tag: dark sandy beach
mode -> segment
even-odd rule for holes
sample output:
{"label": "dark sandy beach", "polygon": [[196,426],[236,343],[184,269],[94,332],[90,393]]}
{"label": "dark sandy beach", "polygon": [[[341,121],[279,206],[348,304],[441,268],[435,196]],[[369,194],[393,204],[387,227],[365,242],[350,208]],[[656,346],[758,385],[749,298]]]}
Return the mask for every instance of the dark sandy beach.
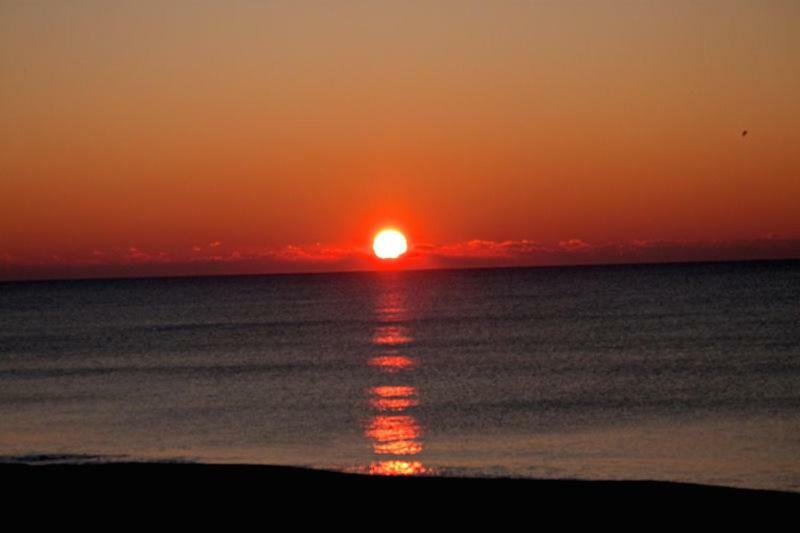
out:
{"label": "dark sandy beach", "polygon": [[602,481],[421,477],[387,477],[333,472],[281,466],[217,465],[186,463],[108,463],[104,464],[54,464],[44,465],[10,464],[0,465],[0,476],[6,487],[15,487],[12,499],[66,503],[117,504],[121,502],[206,503],[216,506],[256,504],[266,502],[327,502],[346,501],[352,504],[404,504],[425,505],[433,503],[456,502],[463,506],[495,504],[512,505],[533,505],[541,512],[558,506],[577,505],[582,509],[624,505],[682,509],[690,507],[712,508],[719,505],[731,509],[764,505],[777,508],[799,508],[800,493],[756,490],[655,481]]}

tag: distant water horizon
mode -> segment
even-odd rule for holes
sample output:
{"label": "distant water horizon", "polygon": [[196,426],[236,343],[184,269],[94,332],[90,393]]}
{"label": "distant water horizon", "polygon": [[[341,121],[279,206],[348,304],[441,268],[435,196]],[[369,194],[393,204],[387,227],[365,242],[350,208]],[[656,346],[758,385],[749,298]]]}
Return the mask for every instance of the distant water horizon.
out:
{"label": "distant water horizon", "polygon": [[86,275],[55,277],[9,278],[0,280],[0,284],[9,283],[28,283],[45,282],[137,280],[142,279],[180,279],[275,276],[312,276],[327,275],[392,272],[466,271],[548,269],[636,267],[731,264],[768,263],[795,263],[800,265],[800,257],[791,257],[782,258],[718,259],[647,261],[595,262],[554,264],[494,265],[427,267],[394,267],[390,264],[380,268],[284,271],[245,272],[184,274]]}
{"label": "distant water horizon", "polygon": [[16,281],[0,282],[0,461],[174,460],[289,465],[388,475],[435,475],[599,479],[652,479],[800,491],[800,260],[771,261],[660,263],[450,269]]}

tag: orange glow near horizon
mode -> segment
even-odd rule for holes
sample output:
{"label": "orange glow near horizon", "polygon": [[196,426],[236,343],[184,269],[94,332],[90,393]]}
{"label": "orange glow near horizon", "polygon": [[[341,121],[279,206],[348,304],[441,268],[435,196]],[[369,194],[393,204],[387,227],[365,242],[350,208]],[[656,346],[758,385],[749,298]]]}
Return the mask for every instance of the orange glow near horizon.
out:
{"label": "orange glow near horizon", "polygon": [[[796,73],[800,5],[796,2],[625,2],[481,2],[325,2],[210,2],[187,9],[183,3],[124,2],[109,10],[102,0],[71,2],[0,2],[0,147],[0,229],[0,279],[303,272],[800,257],[800,244],[780,249],[782,237],[800,240],[800,151],[800,77]],[[396,245],[372,249],[376,232],[392,227],[411,238],[404,255]],[[728,241],[741,244],[720,250]]]}

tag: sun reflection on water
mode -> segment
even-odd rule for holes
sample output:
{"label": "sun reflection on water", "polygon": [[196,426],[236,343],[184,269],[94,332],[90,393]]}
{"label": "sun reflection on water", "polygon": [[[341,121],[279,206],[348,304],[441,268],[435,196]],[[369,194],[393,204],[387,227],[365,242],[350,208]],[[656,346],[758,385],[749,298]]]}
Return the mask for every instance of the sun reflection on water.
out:
{"label": "sun reflection on water", "polygon": [[407,409],[418,405],[418,400],[414,397],[416,394],[416,388],[407,386],[383,386],[379,387],[375,387],[371,389],[372,396],[369,403],[377,410],[381,412],[392,411],[403,411]]}
{"label": "sun reflection on water", "polygon": [[378,368],[380,371],[391,374],[413,369],[416,365],[416,364],[411,358],[400,355],[385,355],[371,358],[368,363],[370,366]]}
{"label": "sun reflection on water", "polygon": [[392,325],[393,326],[381,326],[377,327],[373,335],[373,344],[380,346],[396,346],[410,343],[413,340],[405,327]]}
{"label": "sun reflection on water", "polygon": [[408,380],[418,365],[416,360],[397,352],[406,349],[414,342],[411,330],[406,324],[407,308],[405,304],[405,293],[397,290],[388,290],[378,295],[376,318],[380,324],[374,328],[371,344],[382,352],[368,359],[367,364],[385,376],[388,381],[368,389],[369,404],[376,412],[365,425],[364,434],[371,444],[373,452],[381,460],[372,461],[368,468],[369,474],[399,476],[426,474],[433,472],[418,460],[410,460],[409,457],[418,455],[423,452],[422,427],[410,411],[419,406],[419,396],[417,388],[406,381],[399,381],[400,374]]}
{"label": "sun reflection on water", "polygon": [[414,407],[418,405],[417,401],[413,399],[399,398],[372,398],[370,404],[379,411],[402,411],[410,407]]}
{"label": "sun reflection on water", "polygon": [[412,386],[378,386],[371,389],[372,394],[381,398],[398,398],[413,397],[416,393],[416,388]]}
{"label": "sun reflection on water", "polygon": [[369,467],[369,473],[375,475],[400,476],[405,476],[426,474],[432,472],[419,461],[409,461],[394,460],[388,461],[373,462]]}
{"label": "sun reflection on water", "polygon": [[[378,450],[392,449],[394,443],[407,443],[420,437],[420,430],[416,421],[413,417],[405,415],[399,415],[397,416],[379,416],[373,417],[367,430],[367,436],[373,440],[373,446],[377,453],[386,453],[388,452]],[[416,446],[412,449],[421,450],[421,446]],[[398,449],[404,450],[408,447],[394,447]],[[406,451],[402,451],[403,455],[410,454]]]}

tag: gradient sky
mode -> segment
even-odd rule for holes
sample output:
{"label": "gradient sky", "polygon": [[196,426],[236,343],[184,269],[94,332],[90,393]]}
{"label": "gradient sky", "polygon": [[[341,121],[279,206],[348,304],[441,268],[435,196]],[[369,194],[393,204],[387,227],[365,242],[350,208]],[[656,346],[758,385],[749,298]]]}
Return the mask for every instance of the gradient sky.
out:
{"label": "gradient sky", "polygon": [[794,0],[629,2],[316,1],[0,1],[0,279],[48,277],[302,271],[374,268],[367,248],[375,230],[390,224],[406,231],[413,249],[402,266],[421,267],[800,257],[800,3]]}

